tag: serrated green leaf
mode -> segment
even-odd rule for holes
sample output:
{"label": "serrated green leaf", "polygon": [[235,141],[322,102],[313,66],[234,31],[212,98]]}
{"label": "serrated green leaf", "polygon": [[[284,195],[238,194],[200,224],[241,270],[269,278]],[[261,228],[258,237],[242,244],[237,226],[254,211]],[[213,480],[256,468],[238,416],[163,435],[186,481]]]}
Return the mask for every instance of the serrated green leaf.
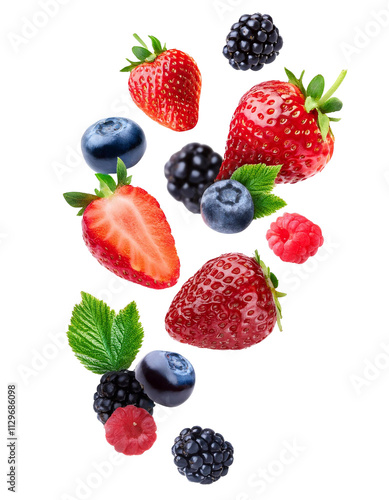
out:
{"label": "serrated green leaf", "polygon": [[[112,194],[115,190],[116,188],[116,184],[114,180],[110,175],[106,174],[96,173],[98,174],[95,174],[97,178],[100,182],[100,191],[106,195]],[[107,187],[108,189],[110,191],[107,191]]]}
{"label": "serrated green leaf", "polygon": [[313,109],[317,107],[317,101],[315,101],[312,97],[308,96],[306,99],[305,104],[305,108],[307,112],[309,112]]}
{"label": "serrated green leaf", "polygon": [[342,109],[343,105],[342,101],[335,97],[332,97],[327,101],[320,107],[320,111],[323,113],[330,113],[339,111]]}
{"label": "serrated green leaf", "polygon": [[75,306],[67,333],[70,346],[76,356],[85,367],[94,373],[102,374],[108,371],[125,369],[130,366],[141,346],[143,337],[143,330],[135,302],[130,304],[115,316],[115,312],[105,303],[86,293],[82,292],[82,302]]}
{"label": "serrated green leaf", "polygon": [[127,168],[124,162],[118,156],[117,161],[117,181],[118,186],[121,186],[126,185],[127,173]]}
{"label": "serrated green leaf", "polygon": [[134,46],[132,49],[133,54],[141,61],[143,61],[148,57],[152,55],[152,54],[149,50],[142,47]]}
{"label": "serrated green leaf", "polygon": [[323,76],[319,74],[312,79],[307,88],[307,95],[311,97],[315,100],[316,100],[320,99],[323,94],[325,85],[325,81]]}
{"label": "serrated green leaf", "polygon": [[261,218],[270,215],[274,213],[278,210],[286,206],[286,202],[280,198],[272,194],[264,193],[260,193],[253,198],[254,206],[254,219]]}
{"label": "serrated green leaf", "polygon": [[76,192],[68,192],[63,194],[64,197],[67,203],[71,206],[77,208],[81,207],[84,208],[88,205],[93,201],[99,198],[99,197],[91,194]]}
{"label": "serrated green leaf", "polygon": [[111,343],[110,339],[113,320],[115,316],[114,311],[110,309],[108,305],[92,296],[82,291],[82,302],[74,307],[70,325],[67,333],[70,346],[76,356],[85,367],[95,373],[101,374],[111,370],[113,364],[113,360],[110,347]]}
{"label": "serrated green leaf", "polygon": [[143,336],[143,328],[139,319],[139,314],[135,302],[131,302],[127,307],[120,311],[114,319],[112,327],[111,348],[116,361],[114,370],[119,370],[126,369],[131,365],[140,349],[142,344]]}
{"label": "serrated green leaf", "polygon": [[318,124],[324,141],[326,140],[329,130],[329,117],[318,110]]}
{"label": "serrated green leaf", "polygon": [[271,192],[274,186],[275,180],[281,168],[281,165],[274,166],[270,166],[263,164],[256,164],[252,165],[245,165],[239,168],[232,174],[231,179],[238,181],[247,188],[252,196],[260,192],[267,193]]}

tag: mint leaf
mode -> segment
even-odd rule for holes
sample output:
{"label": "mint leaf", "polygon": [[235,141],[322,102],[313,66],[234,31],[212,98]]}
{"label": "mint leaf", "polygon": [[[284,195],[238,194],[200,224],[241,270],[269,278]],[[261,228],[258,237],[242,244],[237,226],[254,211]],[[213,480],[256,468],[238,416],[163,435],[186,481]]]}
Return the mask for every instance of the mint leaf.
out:
{"label": "mint leaf", "polygon": [[270,193],[274,186],[276,178],[282,166],[281,165],[273,166],[268,166],[264,164],[258,164],[254,165],[245,165],[239,168],[232,174],[231,179],[238,181],[247,188],[252,196],[259,192],[264,193]]}
{"label": "mint leaf", "polygon": [[137,307],[135,302],[132,302],[118,313],[113,322],[111,343],[112,351],[117,362],[115,368],[112,369],[116,371],[128,368],[134,360],[142,344],[143,336],[143,328],[141,324]]}
{"label": "mint leaf", "polygon": [[69,344],[77,358],[86,368],[95,373],[99,374],[128,368],[134,359],[141,345],[143,336],[143,330],[139,320],[139,315],[134,301],[116,315],[114,311],[110,309],[108,305],[89,294],[81,292],[82,302],[74,307],[70,324],[67,333]]}
{"label": "mint leaf", "polygon": [[280,198],[272,194],[264,193],[259,193],[253,196],[254,208],[254,219],[261,218],[270,215],[274,213],[278,210],[286,206],[286,202]]}

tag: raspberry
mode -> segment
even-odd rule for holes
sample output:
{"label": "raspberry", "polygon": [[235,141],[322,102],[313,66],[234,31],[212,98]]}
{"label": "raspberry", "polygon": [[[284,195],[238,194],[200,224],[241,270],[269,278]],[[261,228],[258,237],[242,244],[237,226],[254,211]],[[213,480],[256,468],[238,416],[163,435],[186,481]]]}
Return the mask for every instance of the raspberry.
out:
{"label": "raspberry", "polygon": [[320,227],[313,223],[303,216],[295,213],[291,214],[286,213],[281,217],[277,218],[276,222],[272,223],[266,235],[267,240],[270,247],[273,251],[282,261],[300,264],[304,263],[307,259],[315,254],[324,241]]}
{"label": "raspberry", "polygon": [[172,453],[174,456],[174,462],[178,469],[179,473],[185,476],[189,481],[202,484],[211,484],[227,474],[234,460],[233,456],[234,452],[233,446],[227,441],[225,441],[222,435],[208,428],[203,429],[199,426],[193,426],[195,427],[183,429],[180,434],[175,440],[172,449]]}
{"label": "raspberry", "polygon": [[106,438],[109,444],[113,445],[116,451],[128,455],[141,455],[153,445],[156,439],[156,425],[152,416],[144,409],[129,405],[129,406],[117,408],[106,422],[105,426]]}

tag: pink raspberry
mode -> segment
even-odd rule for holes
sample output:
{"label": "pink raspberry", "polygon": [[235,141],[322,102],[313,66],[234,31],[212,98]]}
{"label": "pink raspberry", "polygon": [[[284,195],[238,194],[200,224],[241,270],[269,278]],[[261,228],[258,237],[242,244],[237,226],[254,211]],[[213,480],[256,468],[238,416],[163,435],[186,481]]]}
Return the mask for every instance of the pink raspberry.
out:
{"label": "pink raspberry", "polygon": [[276,222],[271,223],[270,229],[267,232],[266,236],[269,246],[273,251],[282,261],[300,264],[304,263],[307,259],[315,254],[324,241],[320,227],[313,223],[303,216],[295,213],[291,214],[286,213],[281,217],[277,218]]}
{"label": "pink raspberry", "polygon": [[152,446],[156,439],[156,425],[152,416],[146,410],[131,405],[117,408],[109,418],[105,425],[106,438],[109,444],[113,445],[116,451],[128,455],[138,455],[142,454]]}

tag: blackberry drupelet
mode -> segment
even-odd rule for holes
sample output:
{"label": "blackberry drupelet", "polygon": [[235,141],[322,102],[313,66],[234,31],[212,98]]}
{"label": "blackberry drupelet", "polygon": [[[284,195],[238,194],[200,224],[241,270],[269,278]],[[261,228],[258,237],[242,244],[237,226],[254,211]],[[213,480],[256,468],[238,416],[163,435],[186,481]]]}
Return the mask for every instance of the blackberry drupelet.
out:
{"label": "blackberry drupelet", "polygon": [[207,428],[203,429],[196,425],[195,427],[183,429],[180,434],[175,440],[172,449],[172,453],[174,456],[174,462],[177,467],[179,472],[186,477],[189,481],[202,484],[211,484],[227,474],[230,466],[233,462],[233,456],[234,450],[230,442],[225,441],[222,435]]}
{"label": "blackberry drupelet", "polygon": [[226,39],[226,44],[223,49],[224,56],[228,59],[230,64],[234,69],[245,71],[249,69],[257,71],[263,68],[264,64],[268,64],[274,61],[283,45],[283,39],[279,34],[279,30],[273,23],[271,15],[256,13],[252,15],[244,15],[240,17],[239,22],[232,25],[231,30]]}
{"label": "blackberry drupelet", "polygon": [[169,192],[177,201],[181,201],[190,212],[194,213],[200,213],[200,205],[201,197],[206,188],[210,186],[214,181],[219,171],[222,161],[222,157],[206,145],[201,145],[198,143],[192,143],[187,145],[180,151],[174,154],[165,165],[165,176],[168,180],[167,188]]}
{"label": "blackberry drupelet", "polygon": [[98,420],[104,424],[115,410],[120,407],[131,405],[144,409],[152,415],[153,413],[154,402],[145,394],[140,383],[136,380],[134,371],[124,370],[120,371],[113,371],[105,373],[101,378],[100,383],[97,387],[97,391],[94,395],[94,403],[93,407],[97,415]]}

